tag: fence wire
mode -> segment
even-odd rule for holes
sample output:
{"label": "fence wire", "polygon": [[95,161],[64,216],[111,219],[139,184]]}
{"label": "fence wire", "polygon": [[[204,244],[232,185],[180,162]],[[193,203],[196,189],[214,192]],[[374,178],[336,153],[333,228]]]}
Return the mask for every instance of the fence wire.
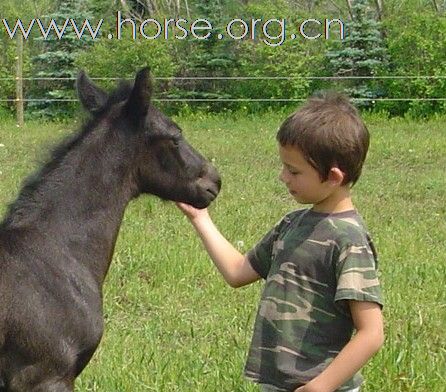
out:
{"label": "fence wire", "polygon": [[[416,80],[420,79],[441,80],[446,79],[446,75],[409,75],[405,76],[397,75],[385,75],[381,76],[229,76],[225,77],[211,76],[175,77],[152,77],[156,81],[166,81],[215,80],[224,81],[277,80],[318,80],[322,81],[363,80]],[[160,102],[298,102],[303,101],[307,98],[202,98],[154,98],[153,101]],[[352,98],[356,101],[387,102],[430,101],[446,101],[446,97],[405,97],[399,98],[385,97],[365,98]],[[75,81],[76,77],[2,77],[0,81]],[[25,98],[22,102],[78,102],[78,99],[70,99],[62,98],[58,99],[46,98]],[[133,77],[126,77],[122,78],[114,77],[91,77],[90,79],[96,81],[106,81],[133,80]],[[6,98],[2,97],[0,102],[21,102],[16,98]]]}

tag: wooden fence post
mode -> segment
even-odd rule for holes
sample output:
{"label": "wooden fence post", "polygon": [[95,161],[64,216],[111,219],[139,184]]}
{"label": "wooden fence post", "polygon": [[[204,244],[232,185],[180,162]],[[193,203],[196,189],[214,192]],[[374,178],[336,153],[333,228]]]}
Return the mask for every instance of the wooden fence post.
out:
{"label": "wooden fence post", "polygon": [[16,61],[17,59],[16,68],[16,109],[17,127],[23,127],[24,123],[24,112],[23,89],[23,38],[21,34],[18,34],[17,39],[17,52]]}

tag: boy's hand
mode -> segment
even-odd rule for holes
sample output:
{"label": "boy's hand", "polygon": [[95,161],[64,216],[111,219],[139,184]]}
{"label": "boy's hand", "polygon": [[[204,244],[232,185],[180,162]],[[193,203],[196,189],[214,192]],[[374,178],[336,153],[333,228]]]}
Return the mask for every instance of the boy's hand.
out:
{"label": "boy's hand", "polygon": [[384,341],[383,324],[381,308],[379,304],[374,302],[349,300],[349,305],[351,314],[356,331],[354,336],[327,367],[324,371],[304,386],[298,388],[293,392],[330,392],[334,391],[364,366],[367,362],[380,348]]}
{"label": "boy's hand", "polygon": [[325,392],[326,390],[321,389],[316,386],[314,386],[310,383],[307,384],[296,389],[294,392]]}
{"label": "boy's hand", "polygon": [[199,235],[206,249],[214,263],[228,284],[232,287],[240,287],[249,284],[261,278],[251,265],[247,257],[240,253],[219,231],[212,221],[207,209],[198,209],[184,203],[177,202],[176,205],[189,219]]}
{"label": "boy's hand", "polygon": [[209,216],[207,208],[202,209],[198,209],[188,204],[180,202],[175,203],[179,209],[189,218],[189,220],[193,221],[201,217],[205,217]]}

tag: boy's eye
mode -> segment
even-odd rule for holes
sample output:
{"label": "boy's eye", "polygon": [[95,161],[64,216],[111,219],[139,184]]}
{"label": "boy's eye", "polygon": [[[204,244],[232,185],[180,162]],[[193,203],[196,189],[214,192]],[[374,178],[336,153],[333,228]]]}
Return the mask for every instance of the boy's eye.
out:
{"label": "boy's eye", "polygon": [[297,175],[301,173],[300,172],[294,168],[288,165],[289,164],[282,163],[282,167],[284,171],[285,169],[289,174],[293,175]]}
{"label": "boy's eye", "polygon": [[292,175],[296,175],[300,173],[299,172],[289,168],[287,168],[288,172]]}

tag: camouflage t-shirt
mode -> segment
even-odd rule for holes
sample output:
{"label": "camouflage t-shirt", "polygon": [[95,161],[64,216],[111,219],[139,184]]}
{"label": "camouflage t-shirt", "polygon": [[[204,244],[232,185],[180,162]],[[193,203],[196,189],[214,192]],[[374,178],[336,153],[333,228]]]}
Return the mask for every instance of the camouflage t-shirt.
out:
{"label": "camouflage t-shirt", "polygon": [[[254,331],[245,369],[246,377],[258,383],[274,386],[277,390],[290,391],[308,382],[322,372],[351,338],[354,328],[347,300],[370,301],[383,305],[381,292],[377,276],[377,256],[362,219],[354,210],[331,214],[318,213],[310,209],[294,211],[285,216],[247,255],[252,266],[261,277],[266,279],[254,327]],[[358,373],[337,391],[346,391],[362,384],[362,376]]]}

